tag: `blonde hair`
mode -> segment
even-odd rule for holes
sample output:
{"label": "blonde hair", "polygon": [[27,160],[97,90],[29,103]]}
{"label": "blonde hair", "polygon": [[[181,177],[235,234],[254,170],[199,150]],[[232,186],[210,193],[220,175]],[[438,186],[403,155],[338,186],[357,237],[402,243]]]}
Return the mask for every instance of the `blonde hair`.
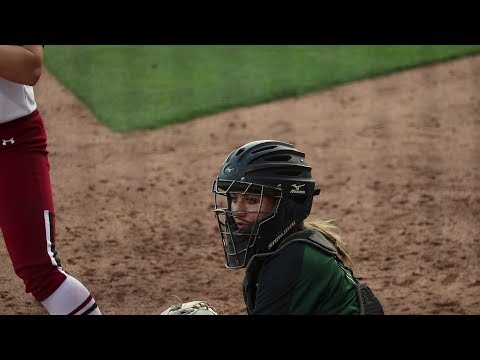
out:
{"label": "blonde hair", "polygon": [[346,266],[350,267],[352,271],[354,267],[353,262],[350,257],[343,249],[344,248],[340,247],[345,245],[342,241],[340,235],[336,232],[337,228],[333,223],[333,220],[310,220],[304,222],[304,228],[316,230],[322,233],[325,237],[328,240],[334,245],[338,253],[341,260]]}

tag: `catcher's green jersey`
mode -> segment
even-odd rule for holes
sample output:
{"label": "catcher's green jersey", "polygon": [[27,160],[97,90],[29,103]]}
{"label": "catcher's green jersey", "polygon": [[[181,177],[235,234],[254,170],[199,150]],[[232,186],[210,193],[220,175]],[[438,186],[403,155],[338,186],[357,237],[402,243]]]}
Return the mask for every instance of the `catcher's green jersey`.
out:
{"label": "catcher's green jersey", "polygon": [[[276,251],[271,253],[254,256],[247,267],[244,285],[244,294],[249,314],[306,315],[312,314],[339,315],[352,315],[361,313],[361,306],[357,289],[357,281],[349,270],[340,264],[340,260],[335,256],[336,252],[332,246],[324,248],[317,246],[311,242],[298,240],[286,241],[286,244]],[[315,236],[322,239],[324,244],[328,241],[319,232],[315,232]],[[293,234],[290,238],[298,238],[299,234]]]}

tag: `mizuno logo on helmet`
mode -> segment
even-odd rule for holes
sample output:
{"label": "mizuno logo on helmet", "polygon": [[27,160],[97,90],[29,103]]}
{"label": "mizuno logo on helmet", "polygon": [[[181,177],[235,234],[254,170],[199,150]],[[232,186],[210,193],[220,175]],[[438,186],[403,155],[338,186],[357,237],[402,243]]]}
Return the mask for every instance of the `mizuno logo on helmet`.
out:
{"label": "mizuno logo on helmet", "polygon": [[291,193],[300,194],[305,194],[305,191],[304,190],[300,190],[301,187],[306,185],[304,184],[299,185],[295,184],[290,185],[295,189],[293,189],[289,192]]}
{"label": "mizuno logo on helmet", "polygon": [[231,166],[224,169],[226,170],[223,170],[227,173],[231,173],[235,172],[236,168],[233,166]]}

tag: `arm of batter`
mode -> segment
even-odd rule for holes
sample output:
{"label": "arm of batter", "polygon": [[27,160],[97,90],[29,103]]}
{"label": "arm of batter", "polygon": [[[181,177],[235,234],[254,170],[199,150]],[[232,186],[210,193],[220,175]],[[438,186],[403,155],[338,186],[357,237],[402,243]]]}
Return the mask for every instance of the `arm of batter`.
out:
{"label": "arm of batter", "polygon": [[42,45],[24,45],[20,46],[16,45],[0,45],[0,77],[16,83],[33,86],[37,83],[41,75],[43,63],[43,56],[44,50]]}

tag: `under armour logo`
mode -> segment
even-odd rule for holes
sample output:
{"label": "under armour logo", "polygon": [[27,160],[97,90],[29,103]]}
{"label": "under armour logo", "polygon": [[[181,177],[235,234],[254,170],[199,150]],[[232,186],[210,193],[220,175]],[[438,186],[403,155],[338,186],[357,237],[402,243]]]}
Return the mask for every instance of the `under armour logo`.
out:
{"label": "under armour logo", "polygon": [[13,137],[9,139],[2,139],[2,145],[5,146],[7,145],[7,142],[11,144],[14,144],[15,142]]}

